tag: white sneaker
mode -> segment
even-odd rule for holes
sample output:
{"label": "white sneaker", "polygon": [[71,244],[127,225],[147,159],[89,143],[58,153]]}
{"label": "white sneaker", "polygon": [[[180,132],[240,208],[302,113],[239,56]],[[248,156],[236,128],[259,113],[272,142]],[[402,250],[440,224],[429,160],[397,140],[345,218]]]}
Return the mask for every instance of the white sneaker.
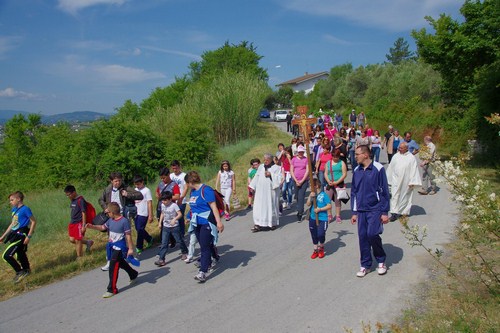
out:
{"label": "white sneaker", "polygon": [[101,267],[101,270],[104,271],[109,271],[109,267],[110,263],[108,260],[106,265]]}
{"label": "white sneaker", "polygon": [[383,275],[386,274],[387,270],[387,268],[384,263],[381,263],[378,265],[377,272],[379,275]]}
{"label": "white sneaker", "polygon": [[204,283],[206,280],[206,274],[203,272],[199,271],[197,275],[193,278],[196,280],[200,283]]}
{"label": "white sneaker", "polygon": [[282,208],[285,209],[287,208],[287,202],[283,202],[282,204]]}
{"label": "white sneaker", "polygon": [[357,277],[363,277],[367,274],[368,274],[369,271],[370,270],[363,267],[361,267],[359,271],[356,274]]}

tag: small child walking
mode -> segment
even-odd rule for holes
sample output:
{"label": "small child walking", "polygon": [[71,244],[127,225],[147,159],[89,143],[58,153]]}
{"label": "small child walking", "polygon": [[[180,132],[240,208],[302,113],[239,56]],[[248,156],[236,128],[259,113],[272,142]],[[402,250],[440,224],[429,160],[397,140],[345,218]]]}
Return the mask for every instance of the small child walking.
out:
{"label": "small child walking", "polygon": [[26,253],[29,242],[35,230],[36,220],[31,211],[30,208],[24,205],[24,194],[20,190],[9,195],[9,202],[12,207],[11,214],[12,218],[11,223],[7,229],[0,238],[0,242],[10,243],[4,252],[2,257],[14,270],[16,274],[13,280],[14,283],[18,283],[31,273],[30,264]]}
{"label": "small child walking", "polygon": [[[313,187],[314,191],[311,192],[307,200],[306,206],[310,206],[309,227],[314,248],[313,254],[311,255],[311,259],[322,258],[325,256],[324,247],[326,231],[328,227],[328,213],[331,208],[331,198],[322,190],[320,181],[317,179],[313,179]],[[318,224],[316,224],[316,213],[318,216]],[[314,205],[314,200],[316,200],[316,209]]]}
{"label": "small child walking", "polygon": [[252,208],[253,203],[254,191],[253,189],[249,187],[250,184],[255,175],[260,164],[260,160],[257,158],[253,158],[250,162],[251,167],[248,170],[247,186],[248,188],[248,203],[247,210],[251,210]]}
{"label": "small child walking", "polygon": [[166,265],[165,258],[168,251],[170,234],[171,234],[180,246],[182,254],[182,260],[186,260],[188,251],[183,238],[180,234],[180,228],[179,221],[182,217],[182,214],[178,205],[172,201],[173,194],[169,191],[167,191],[161,195],[161,212],[159,220],[159,226],[162,236],[162,243],[158,254],[159,258],[154,264],[161,267]]}
{"label": "small child walking", "polygon": [[216,184],[216,190],[220,182],[220,193],[224,196],[225,210],[225,217],[226,221],[230,221],[230,208],[231,196],[233,193],[236,194],[236,189],[235,174],[232,170],[229,161],[225,160],[221,163],[220,169],[217,175]]}
{"label": "small child walking", "polygon": [[131,234],[131,228],[129,220],[120,214],[120,207],[116,202],[112,202],[107,205],[105,212],[108,214],[109,218],[103,225],[95,225],[87,224],[85,228],[103,231],[109,230],[109,242],[111,251],[109,271],[109,283],[107,288],[107,292],[103,294],[102,298],[109,298],[118,293],[117,283],[119,271],[120,268],[125,270],[129,277],[129,284],[132,285],[137,282],[138,272],[131,267],[125,259],[134,254],[134,246]]}

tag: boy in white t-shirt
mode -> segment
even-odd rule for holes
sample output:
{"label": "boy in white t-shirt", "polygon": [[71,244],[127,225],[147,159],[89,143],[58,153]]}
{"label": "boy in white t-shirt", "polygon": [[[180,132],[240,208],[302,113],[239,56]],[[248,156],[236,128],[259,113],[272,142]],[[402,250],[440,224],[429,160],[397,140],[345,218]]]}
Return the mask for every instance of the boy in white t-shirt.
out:
{"label": "boy in white t-shirt", "polygon": [[144,248],[144,241],[148,242],[145,248],[149,248],[153,245],[154,241],[153,237],[146,231],[146,225],[153,222],[153,212],[152,195],[150,189],[145,186],[143,178],[140,176],[135,176],[133,180],[135,186],[135,190],[141,192],[143,196],[143,200],[136,200],[135,204],[137,208],[137,215],[134,220],[137,233],[136,248],[136,253],[140,255]]}
{"label": "boy in white t-shirt", "polygon": [[183,238],[180,234],[179,220],[182,218],[182,214],[178,205],[172,201],[172,194],[169,190],[162,194],[160,199],[162,203],[161,206],[161,212],[158,226],[161,231],[162,229],[162,243],[158,254],[159,258],[154,264],[161,267],[166,265],[165,258],[168,251],[170,234],[171,234],[180,246],[182,254],[182,260],[186,260],[187,256],[188,250]]}

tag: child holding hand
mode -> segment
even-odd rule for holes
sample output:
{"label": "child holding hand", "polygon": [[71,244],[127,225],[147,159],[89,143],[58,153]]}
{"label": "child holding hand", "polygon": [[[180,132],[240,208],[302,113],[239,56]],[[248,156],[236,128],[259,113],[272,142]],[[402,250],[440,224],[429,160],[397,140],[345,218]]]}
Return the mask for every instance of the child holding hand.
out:
{"label": "child holding hand", "polygon": [[[310,206],[309,227],[314,248],[313,254],[311,255],[311,259],[322,258],[325,256],[324,250],[325,236],[328,225],[328,213],[331,208],[331,199],[322,189],[321,182],[317,179],[313,179],[313,187],[314,191],[311,192],[305,205]],[[318,223],[316,223],[316,213],[318,217]],[[314,205],[314,200],[316,201],[316,205]]]}

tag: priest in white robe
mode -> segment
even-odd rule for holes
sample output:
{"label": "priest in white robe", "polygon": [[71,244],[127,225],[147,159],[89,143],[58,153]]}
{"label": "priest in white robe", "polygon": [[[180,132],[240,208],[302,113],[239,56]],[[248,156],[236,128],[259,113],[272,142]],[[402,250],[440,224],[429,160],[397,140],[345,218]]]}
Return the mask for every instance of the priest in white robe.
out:
{"label": "priest in white robe", "polygon": [[406,142],[402,142],[398,149],[398,153],[394,155],[387,169],[387,177],[391,190],[390,210],[391,214],[390,221],[394,221],[403,215],[409,215],[412,204],[412,199],[415,186],[422,186],[421,179],[418,169],[418,164],[414,155],[408,152],[408,146]]}
{"label": "priest in white robe", "polygon": [[253,210],[253,214],[254,226],[251,230],[255,232],[265,229],[269,229],[274,230],[279,223],[279,208],[280,188],[281,178],[282,176],[281,167],[273,163],[273,154],[264,154],[264,163],[259,166],[256,173],[249,186],[251,188],[255,191]]}

